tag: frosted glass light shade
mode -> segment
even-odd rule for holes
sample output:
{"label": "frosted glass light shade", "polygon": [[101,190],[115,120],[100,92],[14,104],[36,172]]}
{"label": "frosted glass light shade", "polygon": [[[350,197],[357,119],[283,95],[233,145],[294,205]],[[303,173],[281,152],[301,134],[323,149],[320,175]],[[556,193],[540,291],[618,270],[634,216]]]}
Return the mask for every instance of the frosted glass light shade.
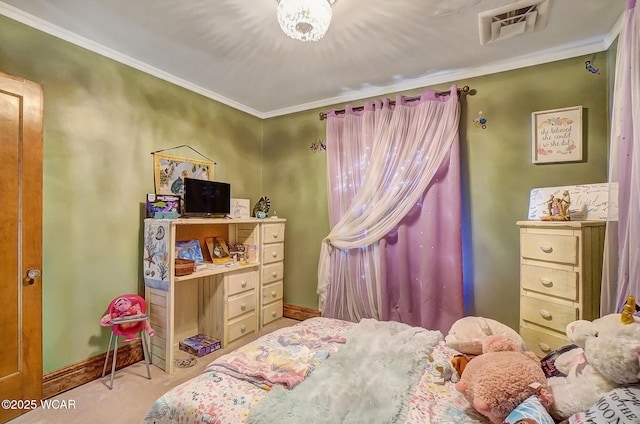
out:
{"label": "frosted glass light shade", "polygon": [[294,39],[304,41],[316,41],[322,38],[325,34],[330,24],[332,16],[331,4],[336,0],[278,0],[277,15],[279,24],[285,34]]}

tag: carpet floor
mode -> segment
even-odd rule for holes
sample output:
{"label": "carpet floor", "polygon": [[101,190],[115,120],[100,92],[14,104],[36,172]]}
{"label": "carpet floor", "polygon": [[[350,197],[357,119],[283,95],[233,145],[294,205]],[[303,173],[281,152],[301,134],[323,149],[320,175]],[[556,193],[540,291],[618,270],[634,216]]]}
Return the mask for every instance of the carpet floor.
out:
{"label": "carpet floor", "polygon": [[[147,372],[144,362],[139,362],[116,372],[112,390],[108,389],[109,375],[58,395],[49,399],[51,408],[45,409],[41,407],[28,412],[8,422],[10,424],[108,424],[119,423],[128,424],[140,423],[154,401],[170,389],[200,374],[212,360],[261,336],[280,328],[290,326],[298,322],[292,319],[282,318],[269,324],[257,333],[238,342],[232,343],[227,347],[197,359],[196,364],[188,368],[178,368],[171,376],[151,364],[151,380],[147,379]],[[189,356],[184,352],[180,352],[185,359]]]}

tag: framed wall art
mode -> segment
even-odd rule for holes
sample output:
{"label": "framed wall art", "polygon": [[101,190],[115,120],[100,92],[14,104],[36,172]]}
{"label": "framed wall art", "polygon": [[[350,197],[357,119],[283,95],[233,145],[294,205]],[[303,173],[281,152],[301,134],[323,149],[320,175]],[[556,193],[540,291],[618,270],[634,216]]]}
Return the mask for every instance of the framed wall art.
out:
{"label": "framed wall art", "polygon": [[183,192],[183,178],[185,177],[206,180],[213,180],[214,176],[214,167],[215,163],[210,161],[191,159],[175,156],[158,153],[154,153],[154,174],[155,190],[156,194],[160,194],[177,195],[182,196]]}
{"label": "framed wall art", "polygon": [[582,122],[582,106],[576,106],[567,108],[533,112],[532,117],[532,163],[551,163],[581,161],[583,157]]}

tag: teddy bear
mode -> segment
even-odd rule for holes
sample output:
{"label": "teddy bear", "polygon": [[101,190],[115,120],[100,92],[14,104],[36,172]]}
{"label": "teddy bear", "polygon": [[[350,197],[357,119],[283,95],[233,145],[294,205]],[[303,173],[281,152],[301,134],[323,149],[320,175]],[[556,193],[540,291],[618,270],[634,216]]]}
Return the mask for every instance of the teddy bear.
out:
{"label": "teddy bear", "polygon": [[467,364],[459,380],[455,385],[456,390],[462,393],[473,408],[486,417],[494,424],[502,424],[524,402],[538,405],[542,419],[537,417],[537,422],[554,423],[547,411],[552,402],[552,397],[547,388],[547,381],[541,366],[539,358],[531,351],[525,351],[520,344],[508,337],[499,335],[492,335],[484,338],[482,345],[482,353],[472,358]]}
{"label": "teddy bear", "polygon": [[590,408],[601,398],[615,388],[623,387],[640,382],[640,318],[634,316],[630,310],[620,314],[609,314],[592,321],[578,320],[568,324],[566,330],[567,337],[578,347],[559,356],[556,361],[556,366],[566,377],[558,376],[548,377],[548,384],[554,399],[550,413],[559,421]]}

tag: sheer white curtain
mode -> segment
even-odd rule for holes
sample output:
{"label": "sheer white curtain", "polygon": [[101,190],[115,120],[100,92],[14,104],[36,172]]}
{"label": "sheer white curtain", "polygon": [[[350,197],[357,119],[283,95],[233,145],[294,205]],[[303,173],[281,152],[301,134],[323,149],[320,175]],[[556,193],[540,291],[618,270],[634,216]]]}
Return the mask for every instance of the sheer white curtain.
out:
{"label": "sheer white curtain", "polygon": [[605,245],[605,255],[601,299],[601,315],[620,312],[628,294],[632,294],[640,301],[640,135],[640,14],[637,9],[635,0],[627,0],[627,7],[618,41],[612,115],[612,129],[610,142],[609,181],[617,185],[618,190],[610,193],[618,198],[618,219],[608,222]]}
{"label": "sheer white curtain", "polygon": [[[322,242],[318,271],[318,292],[323,315],[356,321],[368,317],[380,319],[382,304],[381,282],[383,278],[384,267],[381,257],[380,241],[397,227],[405,217],[420,204],[430,184],[434,183],[434,177],[449,156],[453,143],[458,141],[458,130],[460,111],[457,89],[454,85],[447,96],[437,97],[433,91],[423,93],[419,102],[409,103],[401,96],[396,97],[395,106],[388,100],[365,103],[363,112],[355,112],[348,106],[342,116],[330,110],[327,123],[327,150],[330,233]],[[462,304],[462,291],[450,295],[452,304]],[[454,223],[458,232],[461,223]],[[457,266],[461,267],[461,261],[457,260]]]}

